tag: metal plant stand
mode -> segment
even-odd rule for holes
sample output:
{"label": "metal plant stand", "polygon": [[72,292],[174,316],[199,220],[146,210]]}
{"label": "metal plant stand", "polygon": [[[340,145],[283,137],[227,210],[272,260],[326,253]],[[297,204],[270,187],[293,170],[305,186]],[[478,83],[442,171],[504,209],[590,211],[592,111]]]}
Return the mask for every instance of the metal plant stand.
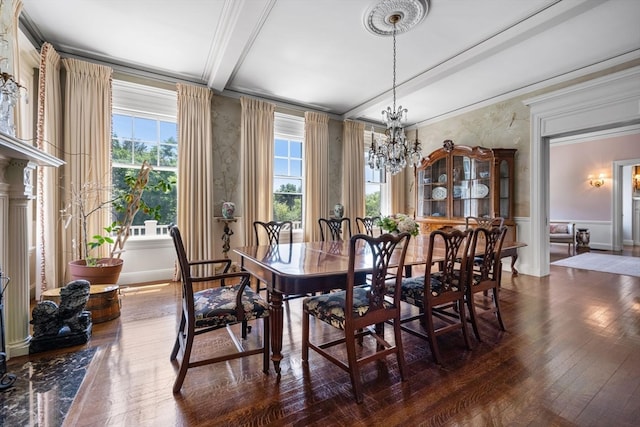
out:
{"label": "metal plant stand", "polygon": [[0,391],[6,390],[13,386],[16,380],[16,376],[13,374],[7,373],[6,361],[4,323],[3,295],[10,280],[11,279],[3,274],[0,268],[0,334],[1,342],[0,363]]}

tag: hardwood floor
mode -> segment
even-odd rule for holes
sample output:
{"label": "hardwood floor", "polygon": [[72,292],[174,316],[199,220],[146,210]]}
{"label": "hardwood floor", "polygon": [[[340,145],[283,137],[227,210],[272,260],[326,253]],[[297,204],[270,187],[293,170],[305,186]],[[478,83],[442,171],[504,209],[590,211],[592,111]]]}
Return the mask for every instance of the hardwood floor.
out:
{"label": "hardwood floor", "polygon": [[[560,426],[638,426],[640,420],[640,278],[552,266],[550,276],[542,278],[504,273],[501,297],[502,309],[507,331],[500,333],[493,318],[481,315],[480,329],[484,342],[473,341],[474,350],[466,351],[461,333],[453,333],[440,337],[444,366],[434,365],[427,343],[411,335],[403,335],[409,378],[401,383],[394,358],[364,368],[365,397],[360,406],[354,400],[348,375],[312,351],[308,367],[300,361],[301,319],[301,299],[287,302],[281,380],[262,373],[260,356],[189,370],[181,394],[171,394],[176,372],[169,359],[176,327],[179,288],[176,283],[132,288],[123,292],[120,319],[96,325],[89,345],[99,348],[64,425],[73,426],[187,426],[334,425],[367,426],[371,425]],[[226,348],[229,340],[215,336],[202,351]],[[567,247],[552,248],[552,256],[560,257]],[[627,255],[640,256],[640,247],[626,249]],[[255,341],[263,331],[255,326],[250,339]],[[320,334],[328,329],[314,328],[311,333]]]}

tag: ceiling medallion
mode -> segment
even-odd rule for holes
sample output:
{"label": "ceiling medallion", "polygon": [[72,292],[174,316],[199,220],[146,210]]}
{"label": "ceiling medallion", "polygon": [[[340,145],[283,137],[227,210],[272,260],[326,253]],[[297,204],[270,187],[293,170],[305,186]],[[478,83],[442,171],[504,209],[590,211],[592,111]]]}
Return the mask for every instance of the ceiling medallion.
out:
{"label": "ceiling medallion", "polygon": [[[365,15],[365,20],[364,24],[367,29],[374,34],[384,36],[392,36],[395,30],[397,35],[403,33],[411,29],[421,22],[427,14],[428,10],[428,4],[427,0],[383,0],[370,8]],[[394,28],[393,17],[399,15],[400,17]]]}

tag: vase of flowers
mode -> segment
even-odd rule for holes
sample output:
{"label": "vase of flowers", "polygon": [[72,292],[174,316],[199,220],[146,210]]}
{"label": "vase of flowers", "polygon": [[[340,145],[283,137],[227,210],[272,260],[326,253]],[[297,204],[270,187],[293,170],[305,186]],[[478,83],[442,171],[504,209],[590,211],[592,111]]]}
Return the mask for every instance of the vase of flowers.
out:
{"label": "vase of flowers", "polygon": [[396,233],[409,232],[413,236],[417,236],[419,233],[419,226],[415,220],[408,215],[399,213],[394,215],[382,217],[379,221],[378,226],[384,230],[390,233]]}

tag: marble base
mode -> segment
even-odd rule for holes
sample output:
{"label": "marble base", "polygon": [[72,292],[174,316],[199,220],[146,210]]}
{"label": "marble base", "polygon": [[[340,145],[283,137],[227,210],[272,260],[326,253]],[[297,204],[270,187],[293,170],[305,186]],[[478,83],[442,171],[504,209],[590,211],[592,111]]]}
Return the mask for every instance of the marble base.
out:
{"label": "marble base", "polygon": [[0,393],[0,425],[13,426],[61,426],[85,376],[88,367],[96,352],[96,348],[92,348],[57,356],[35,360],[31,360],[16,362],[12,358],[8,363],[8,372],[17,376],[14,386]]}

